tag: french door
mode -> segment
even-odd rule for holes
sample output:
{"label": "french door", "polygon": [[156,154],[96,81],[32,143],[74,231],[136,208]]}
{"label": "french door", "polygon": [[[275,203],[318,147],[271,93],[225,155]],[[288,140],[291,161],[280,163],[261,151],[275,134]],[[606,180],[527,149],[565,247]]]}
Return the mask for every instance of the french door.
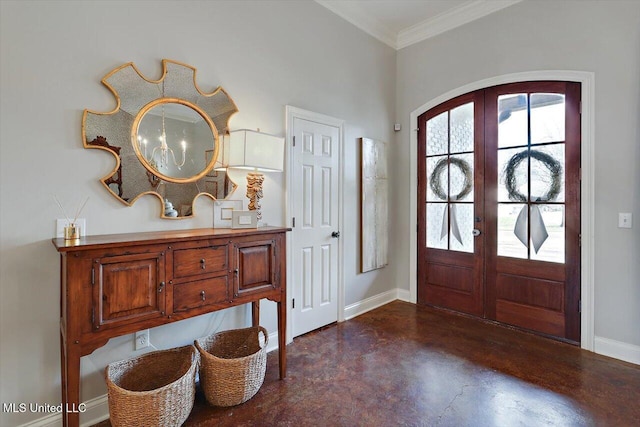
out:
{"label": "french door", "polygon": [[578,83],[549,81],[517,83],[487,88],[452,99],[422,114],[418,120],[418,303],[446,308],[512,325],[569,341],[580,341],[580,169],[580,87]]}

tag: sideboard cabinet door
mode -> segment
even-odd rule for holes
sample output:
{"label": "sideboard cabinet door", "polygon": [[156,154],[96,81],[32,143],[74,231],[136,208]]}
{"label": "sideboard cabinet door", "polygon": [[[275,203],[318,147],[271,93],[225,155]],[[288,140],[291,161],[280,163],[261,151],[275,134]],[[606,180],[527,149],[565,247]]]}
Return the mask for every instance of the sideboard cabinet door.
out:
{"label": "sideboard cabinet door", "polygon": [[273,290],[279,288],[279,281],[277,276],[278,268],[276,240],[270,238],[269,240],[238,242],[234,242],[235,277],[234,278],[234,298],[241,298],[247,295],[253,297],[263,292],[273,292]]}
{"label": "sideboard cabinet door", "polygon": [[163,316],[165,309],[165,261],[164,252],[132,254],[116,256],[108,256],[94,259],[92,267],[93,300],[92,323],[95,330],[142,321]]}

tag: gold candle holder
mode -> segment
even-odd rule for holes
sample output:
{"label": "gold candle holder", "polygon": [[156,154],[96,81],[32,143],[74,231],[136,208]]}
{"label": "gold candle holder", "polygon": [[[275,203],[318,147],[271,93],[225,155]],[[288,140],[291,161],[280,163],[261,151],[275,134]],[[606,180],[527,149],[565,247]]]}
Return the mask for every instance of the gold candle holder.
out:
{"label": "gold candle holder", "polygon": [[70,225],[64,227],[64,239],[67,240],[76,240],[80,238],[80,227],[73,223],[68,224]]}

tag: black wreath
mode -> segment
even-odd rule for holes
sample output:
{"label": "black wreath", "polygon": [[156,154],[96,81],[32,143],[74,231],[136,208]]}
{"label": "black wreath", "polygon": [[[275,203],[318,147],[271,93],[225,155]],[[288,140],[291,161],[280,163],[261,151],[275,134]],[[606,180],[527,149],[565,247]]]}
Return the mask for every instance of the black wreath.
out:
{"label": "black wreath", "polygon": [[515,171],[522,161],[530,157],[539,161],[545,165],[550,172],[552,181],[547,192],[537,200],[551,201],[555,200],[561,191],[561,183],[562,165],[550,155],[536,150],[524,150],[512,156],[505,168],[505,183],[508,193],[510,199],[515,201],[526,202],[528,198],[517,190],[517,185]]}
{"label": "black wreath", "polygon": [[447,200],[447,193],[442,187],[440,177],[443,171],[446,170],[448,164],[455,165],[460,169],[464,176],[464,184],[462,189],[456,196],[452,197],[452,200],[460,200],[466,196],[472,191],[473,179],[471,167],[466,161],[460,158],[450,157],[452,158],[443,158],[436,163],[435,167],[430,176],[430,186],[434,193],[442,200]]}

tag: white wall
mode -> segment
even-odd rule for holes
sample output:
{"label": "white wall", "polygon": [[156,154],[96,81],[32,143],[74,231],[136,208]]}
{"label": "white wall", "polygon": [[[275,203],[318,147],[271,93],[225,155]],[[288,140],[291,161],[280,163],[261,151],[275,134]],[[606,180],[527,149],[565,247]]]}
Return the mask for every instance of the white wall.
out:
{"label": "white wall", "polygon": [[[410,114],[419,107],[445,93],[477,81],[507,74],[540,70],[575,70],[595,73],[595,259],[595,321],[596,351],[611,354],[616,352],[602,346],[616,347],[636,361],[640,358],[640,169],[640,1],[567,1],[545,2],[524,1],[487,17],[399,51],[397,66],[397,110],[404,129],[397,140],[396,164],[407,164],[416,154],[409,151],[409,144]],[[409,246],[404,244],[396,259],[397,283],[407,284],[412,273],[408,267]],[[617,228],[618,212],[634,212],[636,221],[632,230]],[[398,215],[397,235],[402,236],[414,230],[415,224],[409,224],[408,215]],[[406,187],[411,180],[407,168],[395,170],[401,187]],[[407,190],[397,202],[398,210],[409,212],[409,195]]]}
{"label": "white wall", "polygon": [[[345,219],[344,224],[346,305],[394,288],[393,265],[374,273],[358,274],[358,153],[355,139],[363,136],[390,141],[394,138],[396,52],[311,1],[164,1],[90,2],[68,1],[1,1],[0,6],[0,76],[1,82],[0,161],[1,250],[0,257],[0,403],[59,403],[59,257],[50,241],[55,231],[55,219],[62,217],[52,195],[56,194],[68,210],[73,212],[83,198],[91,197],[83,213],[90,235],[212,226],[212,208],[208,199],[198,202],[196,218],[178,221],[159,220],[160,206],[156,198],[146,196],[128,208],[106,192],[98,180],[113,168],[112,156],[99,150],[83,150],[80,128],[83,109],[109,112],[116,105],[111,93],[99,82],[106,73],[125,62],[132,62],[149,78],[159,78],[163,57],[183,62],[198,68],[198,82],[204,91],[223,85],[240,109],[231,121],[232,128],[257,128],[272,134],[285,135],[284,107],[291,105],[345,120]],[[179,345],[220,328],[243,326],[249,322],[248,310],[240,308],[151,330],[151,341],[158,349]],[[101,371],[107,363],[133,355],[133,338],[128,336],[112,339],[109,344],[82,360],[82,397],[83,401],[106,393]],[[270,175],[265,182],[264,219],[271,225],[285,225],[284,176]],[[1,413],[0,426],[18,425],[44,415]],[[276,331],[275,305],[265,302],[261,321],[269,331]],[[237,176],[240,186],[234,198],[245,199],[244,177]]]}

